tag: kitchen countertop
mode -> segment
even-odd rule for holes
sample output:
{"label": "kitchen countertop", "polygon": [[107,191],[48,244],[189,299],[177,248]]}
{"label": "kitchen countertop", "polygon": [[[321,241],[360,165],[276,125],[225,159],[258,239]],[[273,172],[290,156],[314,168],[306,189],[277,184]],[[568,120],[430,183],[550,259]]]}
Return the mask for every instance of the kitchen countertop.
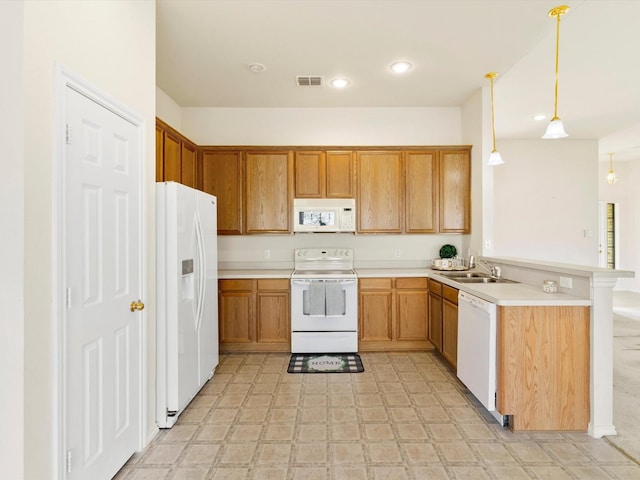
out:
{"label": "kitchen countertop", "polygon": [[543,291],[541,287],[531,285],[524,283],[513,283],[463,284],[434,272],[429,276],[443,283],[501,306],[590,306],[592,301],[563,293],[547,293]]}
{"label": "kitchen countertop", "polygon": [[292,269],[223,269],[218,271],[218,279],[243,279],[266,278],[290,278],[292,273]]}
{"label": "kitchen countertop", "polygon": [[430,268],[355,268],[356,271],[359,278],[368,278],[391,277],[429,277],[435,271]]}
{"label": "kitchen countertop", "polygon": [[[462,284],[443,275],[441,271],[434,270],[430,268],[355,268],[359,278],[400,277],[430,277],[454,288],[465,291],[492,303],[503,306],[591,306],[590,300],[563,293],[544,293],[541,287],[529,285],[524,283]],[[223,269],[218,271],[218,279],[288,278],[292,275],[292,269]]]}

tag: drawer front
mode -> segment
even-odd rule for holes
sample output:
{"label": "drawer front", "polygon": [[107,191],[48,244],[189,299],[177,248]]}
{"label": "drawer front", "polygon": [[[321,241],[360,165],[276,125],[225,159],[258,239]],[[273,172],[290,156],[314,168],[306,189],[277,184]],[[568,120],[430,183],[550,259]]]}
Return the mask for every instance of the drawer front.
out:
{"label": "drawer front", "polygon": [[397,278],[395,281],[395,285],[397,289],[419,289],[426,290],[428,285],[427,278],[425,277],[419,277],[415,278]]}
{"label": "drawer front", "polygon": [[439,296],[442,296],[442,287],[443,285],[439,282],[432,279],[428,279],[428,285],[429,291]]}
{"label": "drawer front", "polygon": [[219,283],[220,290],[225,291],[251,291],[253,288],[253,280],[249,279],[226,279],[224,280],[220,280]]}
{"label": "drawer front", "polygon": [[447,285],[442,285],[442,296],[448,301],[457,305],[458,303],[458,289],[456,289]]}
{"label": "drawer front", "polygon": [[257,285],[258,290],[289,290],[290,282],[289,278],[280,278],[276,279],[257,279]]}
{"label": "drawer front", "polygon": [[379,289],[390,290],[392,287],[392,278],[360,278],[358,279],[360,290]]}

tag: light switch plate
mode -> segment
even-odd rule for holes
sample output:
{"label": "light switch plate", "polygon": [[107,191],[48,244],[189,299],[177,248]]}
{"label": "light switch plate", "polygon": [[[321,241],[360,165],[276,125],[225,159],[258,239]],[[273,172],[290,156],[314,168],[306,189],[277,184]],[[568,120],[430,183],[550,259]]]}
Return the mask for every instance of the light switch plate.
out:
{"label": "light switch plate", "polygon": [[562,277],[562,275],[559,279],[559,286],[565,288],[572,288],[572,278],[568,277]]}

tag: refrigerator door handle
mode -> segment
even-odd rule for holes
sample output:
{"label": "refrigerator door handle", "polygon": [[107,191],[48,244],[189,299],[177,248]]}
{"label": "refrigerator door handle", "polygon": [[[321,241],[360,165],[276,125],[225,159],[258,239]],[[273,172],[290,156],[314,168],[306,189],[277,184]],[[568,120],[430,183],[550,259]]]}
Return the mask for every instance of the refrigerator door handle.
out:
{"label": "refrigerator door handle", "polygon": [[196,242],[199,275],[197,280],[198,284],[198,294],[196,312],[195,325],[196,331],[199,331],[201,323],[204,305],[204,300],[206,280],[206,264],[204,242],[199,214],[196,210],[195,218]]}

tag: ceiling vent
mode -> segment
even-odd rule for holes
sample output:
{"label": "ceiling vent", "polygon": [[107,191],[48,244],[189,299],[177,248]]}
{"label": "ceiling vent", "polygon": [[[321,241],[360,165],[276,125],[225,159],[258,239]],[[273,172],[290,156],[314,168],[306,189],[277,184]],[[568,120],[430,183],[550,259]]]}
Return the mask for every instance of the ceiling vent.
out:
{"label": "ceiling vent", "polygon": [[323,81],[322,80],[322,76],[298,76],[297,75],[296,80],[298,86],[322,86]]}

